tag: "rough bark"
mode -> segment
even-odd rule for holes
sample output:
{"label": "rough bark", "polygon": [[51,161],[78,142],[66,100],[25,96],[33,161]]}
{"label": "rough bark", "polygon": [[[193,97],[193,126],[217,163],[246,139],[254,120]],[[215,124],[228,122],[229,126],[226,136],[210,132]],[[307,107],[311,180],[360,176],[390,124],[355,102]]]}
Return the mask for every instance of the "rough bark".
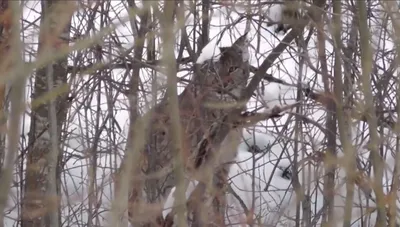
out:
{"label": "rough bark", "polygon": [[[8,0],[2,0],[0,3],[0,56],[9,56],[9,50],[11,31],[11,11],[9,5]],[[5,122],[5,113],[4,111],[5,105],[6,83],[1,83],[0,86],[0,127],[3,127]],[[10,68],[10,62],[9,58],[0,58],[0,69],[2,72],[7,72]],[[2,167],[4,156],[5,142],[5,138],[4,134],[0,134],[0,162]],[[0,77],[4,77],[7,75],[4,73]]]}
{"label": "rough bark", "polygon": [[[11,79],[10,83],[10,87],[12,87],[10,94],[10,115],[7,126],[8,126],[7,135],[7,150],[4,155],[4,165],[2,166],[0,192],[0,210],[4,211],[7,202],[13,175],[14,165],[18,150],[18,143],[20,132],[20,117],[23,111],[22,103],[24,102],[25,76],[22,72],[18,72],[18,70],[12,70],[13,68],[18,69],[23,65],[23,60],[20,55],[21,51],[20,32],[20,25],[19,21],[21,13],[18,7],[18,3],[12,2],[8,2],[8,10],[2,15],[3,29],[6,29],[8,34],[7,43],[3,43],[2,50],[8,53],[7,59],[2,62],[3,69]],[[3,221],[5,213],[4,212],[0,214],[0,226],[4,225]],[[4,94],[4,86],[3,84],[3,96]]]}
{"label": "rough bark", "polygon": [[[67,93],[60,93],[61,86],[65,86],[67,81],[67,59],[66,57],[56,62],[50,62],[48,66],[37,70],[32,98],[39,99],[51,90],[57,95],[54,100],[56,117],[55,122],[51,120],[50,107],[50,103],[44,103],[32,110],[32,117],[29,136],[29,144],[33,144],[28,149],[27,159],[26,180],[24,191],[22,222],[22,226],[27,227],[50,226],[54,227],[55,222],[54,217],[59,218],[60,174],[60,167],[59,163],[62,153],[52,154],[60,150],[61,138],[61,129],[66,117],[66,113],[68,108]],[[42,17],[39,41],[38,57],[54,53],[58,48],[62,48],[68,45],[70,22],[74,8],[74,3],[67,1],[46,1],[42,0]],[[51,138],[54,136],[57,138],[56,150],[52,149],[52,143]],[[52,135],[50,128],[51,125],[56,128],[56,135]],[[54,87],[49,87],[48,76],[51,80]],[[58,156],[54,160],[54,155]]]}

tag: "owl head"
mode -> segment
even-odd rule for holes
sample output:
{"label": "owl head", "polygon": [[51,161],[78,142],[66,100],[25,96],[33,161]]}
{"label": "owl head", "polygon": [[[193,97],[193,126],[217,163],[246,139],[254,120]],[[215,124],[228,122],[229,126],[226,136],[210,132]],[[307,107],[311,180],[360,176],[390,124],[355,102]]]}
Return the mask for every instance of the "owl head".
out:
{"label": "owl head", "polygon": [[238,38],[231,46],[218,48],[220,51],[218,61],[206,61],[201,65],[201,69],[206,77],[199,77],[198,80],[203,81],[202,83],[207,84],[209,89],[218,93],[218,97],[212,99],[225,100],[223,101],[230,100],[234,101],[239,98],[243,89],[246,85],[249,74],[248,71],[249,49],[248,51],[249,41],[247,38],[248,32]]}
{"label": "owl head", "polygon": [[235,50],[242,54],[242,60],[243,62],[247,62],[249,59],[249,53],[248,49],[250,42],[247,36],[248,36],[248,32],[245,32],[245,34],[238,38],[234,43],[231,48],[234,48],[238,50]]}
{"label": "owl head", "polygon": [[248,32],[245,33],[245,34],[240,37],[229,47],[221,47],[220,50],[222,54],[222,61],[224,61],[226,57],[226,56],[230,56],[232,58],[241,62],[247,62],[249,59],[249,52],[248,48],[250,43],[249,39],[247,38]]}
{"label": "owl head", "polygon": [[246,45],[248,48],[249,43],[249,39],[247,38],[248,34],[248,32],[245,32],[244,34],[235,41],[233,45],[235,45],[241,48],[245,47]]}

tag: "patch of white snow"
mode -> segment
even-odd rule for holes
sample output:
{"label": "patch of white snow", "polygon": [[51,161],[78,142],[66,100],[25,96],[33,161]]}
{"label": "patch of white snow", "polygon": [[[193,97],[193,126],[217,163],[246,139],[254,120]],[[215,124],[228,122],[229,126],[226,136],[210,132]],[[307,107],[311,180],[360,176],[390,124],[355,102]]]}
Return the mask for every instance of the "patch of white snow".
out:
{"label": "patch of white snow", "polygon": [[219,60],[221,53],[220,49],[217,45],[218,38],[215,38],[209,42],[202,50],[201,53],[196,62],[196,64],[202,64],[206,61],[210,60],[211,59],[215,62]]}

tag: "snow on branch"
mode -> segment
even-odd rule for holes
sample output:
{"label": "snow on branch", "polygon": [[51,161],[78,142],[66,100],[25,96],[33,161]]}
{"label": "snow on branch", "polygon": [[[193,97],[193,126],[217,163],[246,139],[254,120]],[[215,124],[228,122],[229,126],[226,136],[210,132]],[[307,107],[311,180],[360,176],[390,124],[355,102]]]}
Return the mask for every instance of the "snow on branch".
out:
{"label": "snow on branch", "polygon": [[259,122],[262,121],[268,120],[268,119],[281,117],[285,112],[301,104],[301,102],[297,102],[292,104],[283,106],[275,106],[272,108],[267,109],[264,113],[249,112],[245,112],[240,115],[240,126],[244,128],[248,127],[253,126]]}

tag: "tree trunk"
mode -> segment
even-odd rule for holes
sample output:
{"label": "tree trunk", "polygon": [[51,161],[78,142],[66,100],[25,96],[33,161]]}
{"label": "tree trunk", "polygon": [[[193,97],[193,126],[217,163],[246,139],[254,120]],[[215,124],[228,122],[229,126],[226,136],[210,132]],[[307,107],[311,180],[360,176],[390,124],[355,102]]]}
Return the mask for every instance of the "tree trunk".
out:
{"label": "tree trunk", "polygon": [[[51,62],[45,67],[37,70],[32,98],[35,99],[44,99],[40,97],[52,90],[56,95],[53,105],[51,102],[45,102],[32,110],[32,117],[29,136],[29,144],[33,144],[28,149],[27,160],[26,179],[24,197],[22,220],[22,226],[27,227],[51,226],[52,227],[59,226],[61,221],[59,209],[60,193],[60,159],[62,156],[62,152],[57,152],[60,150],[62,125],[65,123],[68,106],[67,97],[67,92],[61,93],[60,90],[61,86],[65,86],[67,82],[67,56],[55,62]],[[68,46],[68,42],[70,30],[70,22],[72,14],[74,10],[74,2],[66,1],[48,1],[42,0],[42,17],[39,41],[38,57],[52,55],[58,49]]]}
{"label": "tree trunk", "polygon": [[[2,0],[0,3],[0,14],[2,18],[0,22],[0,56],[9,56],[9,45],[11,33],[11,26],[10,19],[11,21],[10,14],[11,10],[9,6],[8,0]],[[2,83],[0,86],[0,128],[2,128],[6,122],[5,109],[5,104],[6,84]],[[0,131],[0,162],[2,168],[3,162],[5,151],[5,134]],[[9,58],[0,58],[0,70],[3,72],[8,72],[10,69],[10,62]],[[6,73],[2,73],[1,77],[6,76]],[[0,172],[1,175],[1,169]]]}

